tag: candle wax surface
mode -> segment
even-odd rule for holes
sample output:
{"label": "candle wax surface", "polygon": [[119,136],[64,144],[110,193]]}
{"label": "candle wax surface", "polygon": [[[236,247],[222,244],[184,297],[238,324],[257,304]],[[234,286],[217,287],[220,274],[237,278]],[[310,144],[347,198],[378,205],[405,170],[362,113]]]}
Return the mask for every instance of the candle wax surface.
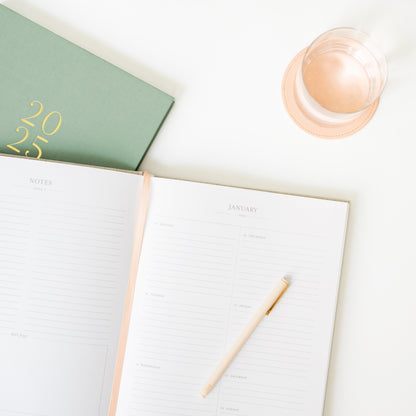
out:
{"label": "candle wax surface", "polygon": [[367,73],[360,62],[350,55],[341,51],[329,51],[315,56],[304,69],[303,77],[304,83],[311,96],[323,107],[333,112],[344,113],[353,113],[361,110],[366,106],[370,88],[370,81]]}

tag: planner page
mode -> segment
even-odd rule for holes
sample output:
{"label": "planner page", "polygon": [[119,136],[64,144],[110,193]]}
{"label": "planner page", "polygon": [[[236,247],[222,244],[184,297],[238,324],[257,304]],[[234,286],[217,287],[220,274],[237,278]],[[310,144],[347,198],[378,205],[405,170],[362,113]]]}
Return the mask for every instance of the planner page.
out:
{"label": "planner page", "polygon": [[131,259],[134,227],[142,178],[138,175],[96,168],[0,156],[0,416],[90,416],[107,414]]}
{"label": "planner page", "polygon": [[[149,209],[138,275],[117,411],[117,416],[213,416],[240,415],[318,416],[322,414],[349,203],[157,178],[152,178]],[[270,314],[264,318],[207,398],[200,398],[199,392],[218,363],[281,278],[286,275],[290,281],[290,286]]]}

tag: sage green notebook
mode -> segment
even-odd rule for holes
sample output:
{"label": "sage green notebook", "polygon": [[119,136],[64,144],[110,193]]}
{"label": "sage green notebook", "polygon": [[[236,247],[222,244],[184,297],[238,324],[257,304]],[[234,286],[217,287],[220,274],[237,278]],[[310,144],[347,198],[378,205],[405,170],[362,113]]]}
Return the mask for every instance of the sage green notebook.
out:
{"label": "sage green notebook", "polygon": [[174,102],[172,97],[5,7],[0,4],[0,152],[9,154],[125,169],[136,169],[144,156]]}

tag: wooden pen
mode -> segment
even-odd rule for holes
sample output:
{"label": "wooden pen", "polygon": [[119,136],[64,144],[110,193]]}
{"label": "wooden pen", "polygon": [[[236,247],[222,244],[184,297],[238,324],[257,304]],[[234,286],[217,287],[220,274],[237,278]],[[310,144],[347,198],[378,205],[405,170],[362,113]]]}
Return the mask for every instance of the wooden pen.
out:
{"label": "wooden pen", "polygon": [[253,317],[224,357],[219,363],[214,371],[200,392],[200,395],[204,398],[208,395],[218,381],[224,373],[232,361],[233,360],[264,317],[269,314],[285,291],[290,283],[284,278],[282,278]]}

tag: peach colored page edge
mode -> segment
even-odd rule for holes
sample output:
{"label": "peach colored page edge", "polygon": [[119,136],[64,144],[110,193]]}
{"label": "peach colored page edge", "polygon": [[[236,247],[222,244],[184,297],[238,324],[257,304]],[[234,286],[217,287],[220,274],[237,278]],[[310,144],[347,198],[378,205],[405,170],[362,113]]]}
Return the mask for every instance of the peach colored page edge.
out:
{"label": "peach colored page edge", "polygon": [[124,309],[118,349],[111,397],[108,416],[115,416],[116,414],[118,400],[123,366],[130,321],[133,303],[139,262],[142,246],[150,193],[150,185],[151,175],[144,171],[142,188],[140,196],[138,217],[136,227],[135,236],[135,240],[132,253],[130,272],[127,290],[126,300]]}

